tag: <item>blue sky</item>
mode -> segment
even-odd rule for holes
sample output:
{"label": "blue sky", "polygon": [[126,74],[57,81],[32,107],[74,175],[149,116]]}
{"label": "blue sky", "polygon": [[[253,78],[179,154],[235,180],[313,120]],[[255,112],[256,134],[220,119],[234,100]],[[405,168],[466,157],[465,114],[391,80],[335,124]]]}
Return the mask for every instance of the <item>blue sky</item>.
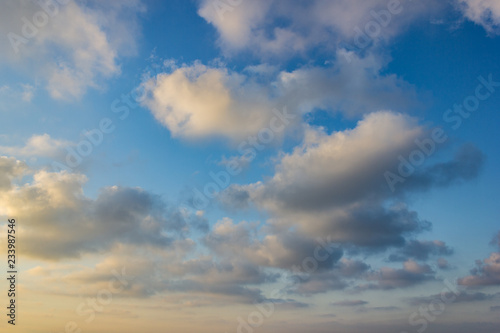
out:
{"label": "blue sky", "polygon": [[[66,324],[90,332],[108,332],[118,327],[123,332],[170,330],[177,332],[332,332],[496,332],[500,295],[499,162],[497,133],[500,99],[500,5],[494,0],[405,1],[291,0],[112,1],[5,1],[0,16],[0,214],[4,231],[7,219],[15,218],[20,226],[22,277],[20,284],[26,309],[19,323],[29,332],[71,331]],[[129,279],[122,289],[110,289],[109,280],[124,269]],[[105,291],[113,296],[109,302],[101,297]]]}

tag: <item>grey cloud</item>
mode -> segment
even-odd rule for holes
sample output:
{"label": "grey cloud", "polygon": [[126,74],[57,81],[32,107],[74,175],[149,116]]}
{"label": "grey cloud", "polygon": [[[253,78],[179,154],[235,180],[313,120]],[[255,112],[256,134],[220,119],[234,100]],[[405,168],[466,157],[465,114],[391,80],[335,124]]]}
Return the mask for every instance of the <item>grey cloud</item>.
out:
{"label": "grey cloud", "polygon": [[367,308],[368,311],[393,311],[400,310],[400,308],[396,306],[388,306],[384,307],[375,307]]}
{"label": "grey cloud", "polygon": [[294,277],[295,281],[296,280],[301,282],[293,287],[291,291],[303,295],[311,295],[315,294],[322,293],[333,290],[342,290],[348,287],[349,285],[347,281],[334,272],[324,272],[326,273],[315,274],[305,277]]}
{"label": "grey cloud", "polygon": [[352,204],[362,201],[384,199],[392,195],[383,176],[384,172],[391,169],[397,164],[399,155],[408,155],[414,148],[414,141],[425,133],[425,129],[417,125],[415,119],[391,112],[376,112],[366,116],[352,129],[328,135],[321,130],[309,129],[303,144],[295,148],[293,152],[282,156],[277,165],[274,177],[264,184],[258,184],[248,188],[253,200],[270,209],[298,211],[315,211]]}
{"label": "grey cloud", "polygon": [[362,306],[368,304],[369,304],[369,302],[361,300],[345,300],[343,301],[334,302],[330,303],[330,304],[334,306],[349,307]]}
{"label": "grey cloud", "polygon": [[417,190],[428,190],[433,187],[446,187],[451,185],[458,184],[477,178],[481,170],[485,160],[485,156],[478,148],[471,144],[465,144],[459,148],[454,157],[451,161],[437,163],[428,167],[423,168],[407,179],[401,187],[406,191]]}
{"label": "grey cloud", "polygon": [[236,299],[243,303],[252,304],[262,302],[266,300],[259,288],[250,288],[234,284],[208,284],[201,281],[197,281],[186,279],[177,281],[168,283],[166,289],[172,292],[183,292],[198,293],[210,295],[228,296]]}
{"label": "grey cloud", "polygon": [[363,262],[355,260],[341,259],[331,271],[315,272],[310,274],[291,276],[294,283],[290,289],[290,291],[298,294],[307,295],[322,293],[333,290],[342,290],[348,288],[350,285],[352,280],[360,278],[369,270],[370,266]]}
{"label": "grey cloud", "polygon": [[377,271],[370,272],[367,276],[367,280],[375,281],[375,284],[371,283],[364,285],[358,286],[358,290],[377,289],[386,290],[398,288],[404,288],[409,287],[435,279],[433,270],[427,265],[421,265],[413,261],[406,261],[402,269],[397,269],[386,267],[384,267]]}
{"label": "grey cloud", "polygon": [[[407,156],[416,148],[415,140],[425,138],[429,131],[417,123],[416,119],[396,113],[382,111],[367,115],[353,129],[327,134],[322,130],[308,128],[303,142],[290,153],[281,155],[277,163],[274,176],[268,180],[248,185],[232,186],[225,197],[238,193],[234,205],[241,207],[252,203],[270,213],[273,227],[280,230],[295,228],[302,234],[312,237],[331,235],[332,241],[343,245],[383,250],[389,247],[404,247],[408,238],[431,228],[430,222],[420,219],[417,213],[408,209],[404,204],[398,203],[407,194],[440,186],[447,186],[469,180],[477,176],[483,161],[482,153],[472,146],[463,146],[453,160],[432,164],[407,179],[394,194],[384,179],[384,172],[398,167],[398,156]],[[450,253],[448,247],[438,251],[438,246],[421,243],[411,243],[404,250],[406,255],[422,260],[434,253],[444,255]]]}
{"label": "grey cloud", "polygon": [[303,261],[309,257],[319,256],[325,259],[319,260],[315,260],[317,264],[317,271],[320,271],[332,269],[342,256],[344,251],[332,246],[327,242],[326,249],[317,241],[300,234],[290,231],[274,234],[269,234],[262,239],[258,239],[256,232],[256,224],[245,223],[233,224],[232,220],[226,219],[218,223],[211,232],[206,235],[203,242],[217,255],[224,258],[232,258],[236,256],[260,266],[278,268],[288,270],[292,270],[294,266],[300,266]]}
{"label": "grey cloud", "polygon": [[293,299],[267,299],[266,302],[272,302],[278,306],[280,310],[283,309],[292,309],[309,308],[310,306],[308,303],[300,302]]}
{"label": "grey cloud", "polygon": [[359,277],[371,267],[362,261],[356,260],[342,259],[336,266],[337,271],[340,276],[348,278],[354,278]]}
{"label": "grey cloud", "polygon": [[482,260],[484,261],[478,260],[476,262],[476,267],[471,270],[471,275],[465,277],[458,280],[458,283],[461,285],[478,287],[485,286],[496,286],[500,285],[500,252],[491,253],[489,258]]}
{"label": "grey cloud", "polygon": [[85,197],[82,188],[87,179],[82,175],[63,172],[59,173],[50,173],[41,171],[35,173],[33,182],[5,191],[0,191],[0,196],[3,206],[16,217],[23,221],[27,229],[24,236],[26,243],[24,247],[26,255],[43,259],[58,260],[64,258],[76,258],[85,253],[93,253],[112,248],[115,244],[127,244],[149,246],[163,248],[170,246],[175,239],[182,238],[192,225],[201,218],[181,209],[174,208],[162,201],[160,197],[138,188],[113,187],[103,188],[96,200]]}
{"label": "grey cloud", "polygon": [[261,267],[237,258],[233,258],[233,260],[215,261],[215,259],[207,257],[208,258],[194,259],[177,263],[173,265],[167,265],[166,270],[169,276],[164,285],[166,290],[173,292],[181,292],[198,293],[212,295],[216,298],[221,297],[228,297],[235,298],[238,302],[249,303],[262,302],[267,301],[260,290],[257,286],[268,283],[276,282],[279,275],[275,273],[268,273]]}
{"label": "grey cloud", "polygon": [[332,240],[337,242],[348,243],[363,247],[379,247],[384,248],[390,246],[398,246],[404,244],[405,240],[404,236],[418,233],[422,231],[430,229],[430,223],[419,219],[416,212],[408,211],[405,207],[388,209],[378,206],[366,207],[357,207],[355,209],[344,211],[345,215],[337,219],[332,219],[328,232],[332,234]]}
{"label": "grey cloud", "polygon": [[500,250],[500,232],[498,232],[498,234],[494,237],[490,243],[491,245],[498,246]]}
{"label": "grey cloud", "polygon": [[446,293],[428,296],[426,297],[417,297],[409,299],[409,304],[417,306],[423,304],[428,304],[436,299],[440,299],[444,298],[449,299],[454,299],[453,303],[464,303],[475,302],[488,301],[493,299],[497,296],[493,294],[487,294],[479,292],[473,293],[461,292],[458,296],[451,292],[446,292]]}
{"label": "grey cloud", "polygon": [[411,258],[419,260],[427,260],[430,256],[445,255],[449,255],[453,254],[453,250],[449,247],[442,241],[430,241],[410,240],[400,249],[398,249],[398,253],[392,254],[389,257],[389,261],[405,261]]}
{"label": "grey cloud", "polygon": [[450,269],[451,267],[449,263],[446,259],[442,258],[439,258],[437,262],[438,269],[439,268],[443,270]]}
{"label": "grey cloud", "polygon": [[227,210],[240,210],[245,209],[249,207],[250,199],[249,192],[245,189],[238,185],[231,185],[225,190],[220,192],[217,197],[217,201]]}
{"label": "grey cloud", "polygon": [[[500,252],[492,252],[489,257],[483,260],[476,260],[476,267],[471,270],[470,275],[457,280],[460,285],[474,287],[495,286],[500,285]],[[490,243],[492,245],[498,245],[500,249],[500,233],[498,233]]]}

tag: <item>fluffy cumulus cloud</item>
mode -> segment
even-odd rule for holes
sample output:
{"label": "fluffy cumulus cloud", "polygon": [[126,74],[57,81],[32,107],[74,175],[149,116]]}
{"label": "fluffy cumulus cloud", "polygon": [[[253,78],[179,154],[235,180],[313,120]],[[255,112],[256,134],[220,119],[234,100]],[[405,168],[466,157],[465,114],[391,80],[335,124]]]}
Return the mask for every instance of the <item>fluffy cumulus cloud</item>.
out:
{"label": "fluffy cumulus cloud", "polygon": [[[346,58],[346,51],[339,51],[335,62],[325,67],[307,66],[290,71],[280,71],[273,67],[264,65],[249,67],[242,73],[233,72],[222,66],[208,66],[197,63],[190,65],[174,66],[144,82],[141,88],[144,92],[143,105],[150,109],[156,119],[169,129],[174,136],[191,139],[210,137],[222,137],[237,141],[258,133],[265,128],[272,128],[276,137],[282,137],[282,131],[273,128],[291,127],[298,122],[304,114],[320,109],[342,113],[350,117],[358,116],[375,109],[382,109],[390,105],[404,109],[416,104],[416,95],[413,87],[395,75],[382,73],[387,60],[371,54],[361,57],[350,53],[350,63]],[[279,124],[274,123],[273,118],[276,118],[276,110],[285,108],[294,116],[287,119],[279,119]]]}
{"label": "fluffy cumulus cloud", "polygon": [[[30,169],[26,164],[13,158],[0,157],[0,216],[14,216],[23,223],[19,226],[24,238],[23,254],[28,258],[52,261],[85,258],[102,262],[92,268],[74,264],[48,264],[29,270],[28,279],[50,294],[68,293],[73,295],[92,294],[107,286],[115,271],[126,270],[127,285],[122,295],[132,297],[148,297],[159,293],[177,295],[182,298],[203,300],[202,304],[227,304],[228,301],[242,303],[263,302],[266,298],[258,286],[276,281],[280,274],[266,271],[266,267],[280,267],[293,264],[294,259],[313,249],[312,245],[307,243],[296,249],[289,239],[285,245],[266,242],[252,249],[262,252],[253,256],[248,248],[248,257],[229,256],[220,251],[237,246],[236,242],[251,242],[255,240],[245,233],[252,228],[246,224],[234,225],[228,220],[221,221],[205,238],[210,251],[206,253],[195,253],[196,243],[188,237],[194,233],[207,233],[208,222],[200,211],[196,213],[170,204],[156,195],[139,188],[113,186],[102,188],[95,199],[85,196],[83,189],[87,179],[84,175],[64,172],[50,172]],[[269,247],[284,248],[272,259],[268,258]],[[302,305],[292,300],[275,299],[291,308]],[[42,282],[52,287],[47,288],[38,284]],[[342,254],[337,252],[334,262]],[[217,238],[224,243],[217,244]]]}
{"label": "fluffy cumulus cloud", "polygon": [[458,0],[461,7],[464,13],[465,17],[478,24],[484,27],[489,33],[496,34],[500,34],[500,3],[495,0]]}
{"label": "fluffy cumulus cloud", "polygon": [[388,193],[383,175],[386,170],[390,169],[400,154],[406,155],[414,147],[414,140],[422,136],[426,130],[416,124],[415,120],[402,115],[389,112],[378,112],[366,116],[354,129],[328,134],[321,129],[311,128],[307,131],[303,144],[295,148],[292,153],[284,155],[280,160],[273,178],[266,183],[257,183],[250,188],[255,199],[271,210],[313,211],[336,207],[344,207],[379,196],[379,193]]}
{"label": "fluffy cumulus cloud", "polygon": [[23,222],[22,226],[26,243],[24,247],[25,254],[37,258],[56,260],[64,258],[75,258],[87,253],[97,253],[109,249],[118,244],[129,244],[165,248],[169,246],[177,239],[181,239],[191,226],[198,227],[204,224],[203,218],[166,204],[158,197],[139,188],[112,187],[104,188],[96,199],[91,199],[85,196],[82,188],[86,181],[86,176],[64,172],[54,173],[43,171],[33,171],[33,180],[20,186],[12,186],[11,181],[15,176],[19,176],[28,169],[21,163],[13,159],[2,158],[2,185],[0,211],[2,215],[13,216]]}
{"label": "fluffy cumulus cloud", "polygon": [[101,80],[118,74],[120,70],[118,59],[121,54],[131,54],[129,50],[135,50],[135,38],[137,34],[136,13],[144,11],[144,6],[138,1],[133,0],[112,4],[105,4],[95,1],[83,2],[49,0],[37,2],[9,1],[5,4],[10,10],[2,11],[0,23],[2,54],[8,64],[21,67],[45,79],[48,91],[54,99],[71,99],[80,98],[88,88],[101,87]]}
{"label": "fluffy cumulus cloud", "polygon": [[483,260],[476,260],[476,267],[471,270],[471,275],[459,279],[459,284],[467,286],[473,286],[477,287],[484,286],[496,286],[500,285],[500,233],[492,240],[492,245],[497,246],[499,251],[491,253],[489,257]]}
{"label": "fluffy cumulus cloud", "polygon": [[256,133],[262,128],[269,126],[269,120],[272,114],[272,105],[268,99],[261,100],[260,96],[267,96],[266,88],[248,82],[245,76],[229,72],[222,68],[211,68],[197,63],[192,66],[185,66],[176,69],[171,73],[164,73],[143,84],[148,97],[144,102],[158,120],[169,129],[174,136],[192,138],[200,138],[214,135],[235,138],[242,138],[246,135]]}
{"label": "fluffy cumulus cloud", "polygon": [[340,290],[354,288],[359,280],[367,280],[370,266],[364,262],[358,260],[345,257],[343,249],[329,237],[325,239],[318,238],[314,239],[304,234],[293,231],[274,232],[267,228],[261,228],[255,223],[242,222],[235,224],[232,220],[225,218],[217,223],[212,230],[204,239],[204,243],[221,261],[244,264],[274,270],[278,269],[283,272],[287,286],[283,292],[302,295],[311,295],[333,290]]}
{"label": "fluffy cumulus cloud", "polygon": [[[419,218],[416,212],[409,210],[407,206],[398,202],[401,194],[421,189],[421,184],[416,181],[409,181],[402,186],[400,193],[391,192],[384,176],[385,171],[394,169],[399,162],[398,156],[406,156],[416,148],[415,141],[427,135],[427,130],[410,117],[390,112],[378,112],[367,115],[354,129],[328,134],[320,129],[311,128],[307,131],[303,144],[297,147],[290,153],[282,155],[277,163],[274,176],[267,181],[232,187],[230,191],[241,192],[246,195],[235,196],[234,201],[238,198],[268,211],[272,216],[271,222],[275,228],[297,227],[300,232],[313,237],[329,236],[332,242],[347,244],[363,247],[384,248],[391,246],[404,246],[408,237],[430,228],[430,223]],[[469,172],[446,173],[452,178],[443,179],[431,171],[436,167],[432,165],[415,174],[416,178],[430,179],[425,188],[451,184],[470,173],[475,174],[479,166],[469,160],[478,157],[473,154],[462,161],[454,162],[450,170],[465,169]],[[407,255],[423,258],[431,252],[445,254],[449,249],[437,250],[441,244],[410,243],[406,245]],[[235,202],[240,208],[245,202]],[[231,200],[225,200],[226,205]]]}
{"label": "fluffy cumulus cloud", "polygon": [[[101,288],[110,278],[110,271],[130,267],[128,274],[134,278],[123,293],[128,297],[148,297],[159,293],[203,300],[204,304],[223,304],[229,299],[236,302],[249,303],[267,301],[269,297],[291,309],[308,305],[288,298],[287,294],[312,295],[331,290],[339,290],[356,287],[360,281],[387,280],[393,273],[409,280],[403,287],[422,281],[429,272],[416,269],[420,267],[407,262],[404,271],[388,272],[383,269],[380,278],[365,262],[347,258],[337,239],[319,239],[295,230],[282,231],[253,222],[234,223],[230,218],[221,219],[209,232],[203,214],[196,214],[170,205],[157,196],[141,189],[112,186],[103,188],[95,199],[86,197],[83,190],[86,179],[83,175],[64,172],[49,172],[29,169],[25,164],[13,158],[1,157],[0,215],[13,216],[23,223],[21,228],[26,242],[24,252],[26,256],[49,261],[99,256],[105,253],[111,254],[94,268],[76,266],[60,271],[40,267],[29,272],[36,279],[41,279],[48,283],[64,276],[64,284],[45,291],[58,294],[63,288],[74,294],[88,293]],[[283,274],[286,287],[280,295],[265,295],[260,286],[278,281]],[[188,238],[192,231],[201,231],[201,242],[198,246],[206,247],[207,251],[195,253],[196,243]],[[84,292],[77,288],[83,281],[87,287]],[[141,270],[154,272],[147,275],[141,274]],[[391,282],[380,282],[383,289]]]}
{"label": "fluffy cumulus cloud", "polygon": [[304,54],[309,50],[321,45],[324,51],[333,52],[339,44],[347,42],[352,44],[355,38],[365,33],[368,22],[377,23],[378,27],[368,27],[372,34],[371,43],[387,39],[401,32],[408,23],[422,16],[423,13],[436,13],[444,5],[434,1],[406,2],[379,0],[369,2],[360,0],[354,1],[350,0],[278,1],[267,1],[263,0],[251,1],[204,0],[200,2],[199,15],[216,28],[220,36],[219,43],[226,52],[231,53],[243,50],[251,50],[262,56],[277,55]]}

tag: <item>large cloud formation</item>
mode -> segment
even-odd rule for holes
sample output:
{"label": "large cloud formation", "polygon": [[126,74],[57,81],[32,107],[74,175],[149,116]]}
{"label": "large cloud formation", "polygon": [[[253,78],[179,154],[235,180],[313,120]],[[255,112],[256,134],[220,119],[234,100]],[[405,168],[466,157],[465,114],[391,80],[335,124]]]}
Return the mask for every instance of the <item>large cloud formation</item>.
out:
{"label": "large cloud formation", "polygon": [[313,50],[332,53],[340,47],[348,46],[353,49],[361,52],[368,48],[374,48],[400,34],[411,24],[421,19],[433,18],[442,20],[446,9],[452,12],[454,4],[458,9],[458,13],[466,18],[482,26],[490,33],[498,34],[500,25],[500,7],[497,0],[454,0],[450,2],[426,0],[422,1],[397,1],[375,0],[371,1],[355,0],[315,0],[309,1],[293,0],[284,2],[275,0],[236,1],[214,0],[202,0],[197,13],[215,27],[219,35],[219,44],[228,56],[243,51],[250,51],[261,57],[303,55]]}
{"label": "large cloud formation", "polygon": [[96,199],[87,198],[82,191],[87,178],[80,174],[71,174],[66,172],[52,173],[44,171],[33,171],[33,181],[20,186],[12,184],[13,179],[22,175],[29,169],[19,161],[3,157],[0,159],[2,171],[0,198],[0,214],[15,217],[22,222],[25,255],[44,259],[57,260],[65,258],[76,258],[88,253],[98,253],[109,249],[118,244],[129,244],[163,248],[170,246],[175,240],[181,238],[191,228],[203,227],[204,221],[203,217],[191,214],[178,208],[170,207],[158,197],[139,188],[112,187],[104,188]]}
{"label": "large cloud formation", "polygon": [[[338,51],[335,63],[326,67],[306,66],[290,71],[280,71],[276,68],[264,65],[249,67],[242,73],[237,73],[222,66],[206,66],[197,62],[192,65],[174,66],[144,82],[140,88],[145,92],[141,103],[148,108],[159,122],[169,129],[173,136],[190,139],[198,139],[210,137],[221,137],[234,141],[241,140],[271,126],[271,119],[276,116],[275,110],[285,108],[296,117],[283,124],[292,129],[305,114],[320,109],[336,112],[340,112],[349,117],[354,117],[367,113],[374,108],[383,109],[390,105],[404,110],[416,103],[416,95],[413,86],[394,75],[382,74],[386,60],[378,56],[368,55],[361,57],[353,55],[349,63],[343,55],[348,51]],[[275,133],[276,137],[284,133]]]}
{"label": "large cloud formation", "polygon": [[[274,0],[268,1],[263,0],[227,2],[223,1],[203,0],[200,4],[198,14],[216,28],[220,36],[219,43],[226,52],[231,54],[242,50],[250,50],[262,56],[278,55],[285,56],[292,54],[302,54],[321,45],[323,51],[333,52],[342,41],[352,43],[358,29],[364,30],[367,22],[376,20],[372,12],[386,11],[390,16],[381,30],[377,33],[373,42],[387,39],[401,32],[408,23],[420,17],[425,13],[435,13],[444,5],[435,1],[402,2],[379,0],[374,1],[350,0],[278,1]],[[388,10],[391,3],[392,15]]]}
{"label": "large cloud formation", "polygon": [[[417,214],[399,201],[405,194],[438,186],[447,186],[459,180],[467,180],[476,175],[481,165],[480,153],[474,147],[472,153],[447,163],[445,178],[440,172],[435,172],[441,162],[424,167],[405,183],[396,194],[391,191],[384,177],[385,171],[395,169],[399,162],[398,156],[406,156],[417,148],[415,140],[425,138],[427,130],[410,117],[385,111],[369,114],[352,129],[328,134],[320,129],[311,128],[307,131],[303,144],[295,148],[291,153],[283,154],[277,162],[275,173],[269,180],[248,185],[235,185],[228,191],[245,193],[233,197],[233,201],[240,198],[246,202],[233,202],[236,207],[251,203],[269,212],[273,218],[271,222],[275,228],[297,227],[300,232],[312,237],[330,236],[333,242],[382,249],[391,246],[403,246],[408,237],[430,228],[430,223],[419,218]],[[407,245],[407,256],[425,256],[422,249],[409,249]],[[232,202],[224,193],[220,196],[226,205]]]}

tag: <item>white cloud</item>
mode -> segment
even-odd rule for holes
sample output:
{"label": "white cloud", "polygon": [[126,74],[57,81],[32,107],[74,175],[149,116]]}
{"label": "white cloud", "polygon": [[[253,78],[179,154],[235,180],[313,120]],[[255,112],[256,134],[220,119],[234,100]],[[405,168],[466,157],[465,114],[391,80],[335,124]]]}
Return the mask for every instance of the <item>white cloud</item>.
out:
{"label": "white cloud", "polygon": [[[364,30],[366,22],[375,20],[370,13],[372,9],[378,12],[382,10],[387,11],[390,1],[384,0],[365,1],[361,0],[318,0],[306,1],[292,0],[288,1],[266,0],[243,1],[235,5],[217,7],[216,4],[225,1],[202,0],[197,13],[216,28],[220,36],[219,43],[228,54],[243,50],[250,50],[261,56],[277,55],[282,56],[288,56],[292,54],[300,54],[318,46],[324,47],[324,51],[334,52],[340,42],[351,42],[356,33],[356,28]],[[427,0],[415,2],[402,1],[390,18],[388,24],[384,24],[381,31],[376,37],[381,40],[387,39],[401,32],[408,23],[413,21],[424,13],[436,12],[444,5],[436,1]]]}
{"label": "white cloud", "polygon": [[[332,112],[340,112],[352,118],[376,109],[382,109],[390,106],[403,109],[413,105],[416,99],[413,87],[395,75],[381,74],[386,61],[370,54],[362,58],[350,53],[350,61],[344,56],[346,51],[341,50],[337,54],[336,64],[323,67],[307,66],[291,71],[280,71],[268,66],[251,67],[239,74],[222,67],[211,67],[196,63],[190,66],[184,65],[153,77],[141,85],[146,94],[142,104],[152,111],[153,115],[177,137],[195,139],[218,136],[237,141],[256,134],[262,129],[269,126],[275,109],[281,110],[285,106],[297,119],[287,126],[293,127],[303,115],[319,108]],[[274,133],[279,136],[283,133]]]}
{"label": "white cloud", "polygon": [[[117,58],[122,54],[134,54],[137,32],[136,13],[145,10],[139,1],[130,1],[112,5],[99,2],[84,3],[71,1],[62,5],[55,1],[50,3],[54,6],[43,7],[34,2],[24,3],[20,1],[9,0],[2,5],[10,8],[0,14],[0,32],[7,37],[1,40],[3,60],[8,65],[13,65],[29,74],[34,73],[34,77],[41,76],[47,81],[47,88],[51,96],[56,99],[72,100],[80,98],[88,88],[98,88],[102,86],[102,80],[121,73]],[[32,99],[28,91],[24,99]]]}
{"label": "white cloud", "polygon": [[19,103],[20,100],[26,103],[30,103],[34,97],[35,91],[36,91],[36,87],[30,84],[23,84],[21,83],[16,85],[4,85],[0,87],[0,97],[2,100],[2,105],[6,110],[10,108],[10,105]]}
{"label": "white cloud", "polygon": [[63,157],[65,151],[64,148],[74,146],[75,144],[69,141],[65,140],[59,140],[51,138],[47,133],[40,135],[34,135],[27,140],[26,144],[22,147],[4,146],[0,146],[0,153],[7,154],[11,156],[24,157],[30,157],[37,156],[42,157],[59,158]]}
{"label": "white cloud", "polygon": [[170,73],[163,73],[143,84],[149,96],[143,103],[150,109],[156,118],[172,132],[173,136],[188,138],[201,138],[209,136],[223,136],[237,139],[241,139],[247,135],[255,133],[266,125],[271,115],[272,105],[269,100],[265,100],[265,88],[246,82],[244,76],[230,72],[222,68],[211,68],[197,63],[192,66],[179,68]]}
{"label": "white cloud", "polygon": [[461,6],[465,16],[472,21],[484,27],[487,32],[494,34],[500,34],[500,2],[497,0],[458,0]]}

